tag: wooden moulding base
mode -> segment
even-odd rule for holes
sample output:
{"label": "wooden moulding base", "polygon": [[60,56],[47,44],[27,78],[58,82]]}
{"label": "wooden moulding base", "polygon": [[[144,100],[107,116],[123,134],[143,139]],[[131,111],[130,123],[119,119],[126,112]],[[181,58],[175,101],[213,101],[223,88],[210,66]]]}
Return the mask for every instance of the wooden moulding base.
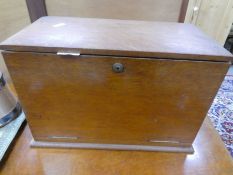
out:
{"label": "wooden moulding base", "polygon": [[113,144],[107,144],[87,143],[77,143],[57,142],[53,142],[39,141],[35,141],[33,138],[31,141],[31,147],[50,148],[72,148],[91,149],[97,149],[116,150],[125,150],[144,151],[152,151],[171,152],[189,153],[193,153],[194,151],[193,147],[179,147],[159,146],[151,146],[137,145],[133,145]]}

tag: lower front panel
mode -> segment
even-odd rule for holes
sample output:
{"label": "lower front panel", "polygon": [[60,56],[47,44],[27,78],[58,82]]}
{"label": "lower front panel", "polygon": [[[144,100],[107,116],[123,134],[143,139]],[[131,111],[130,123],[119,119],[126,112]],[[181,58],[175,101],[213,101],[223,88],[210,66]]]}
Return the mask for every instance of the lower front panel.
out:
{"label": "lower front panel", "polygon": [[[74,57],[68,56],[64,57],[53,54],[25,53],[9,53],[5,52],[4,57],[20,99],[24,108],[34,139],[38,142],[43,142],[45,141],[54,142],[108,144],[160,146],[179,147],[190,147],[197,133],[215,95],[220,85],[229,66],[229,63],[217,62],[158,59],[131,58],[96,56],[84,56]],[[112,67],[116,62],[123,66],[123,69],[119,71]]]}

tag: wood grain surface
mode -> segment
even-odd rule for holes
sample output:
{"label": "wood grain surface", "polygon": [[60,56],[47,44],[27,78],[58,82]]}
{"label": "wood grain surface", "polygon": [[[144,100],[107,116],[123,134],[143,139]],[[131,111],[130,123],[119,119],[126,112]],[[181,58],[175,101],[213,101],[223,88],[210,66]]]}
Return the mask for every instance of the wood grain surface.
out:
{"label": "wood grain surface", "polygon": [[192,25],[186,24],[155,22],[137,21],[101,19],[76,18],[60,17],[43,17],[25,29],[0,44],[0,49],[6,50],[23,51],[46,52],[70,51],[79,52],[82,54],[109,55],[122,56],[147,57],[172,58],[181,59],[211,60],[224,61],[232,60],[232,55],[221,46],[211,39],[205,36],[202,32]]}
{"label": "wood grain surface", "polygon": [[203,124],[193,145],[196,153],[187,155],[182,153],[169,153],[153,152],[131,151],[117,151],[95,150],[69,149],[60,149],[30,148],[30,142],[32,137],[28,127],[25,128],[18,138],[3,162],[0,165],[0,175],[13,175],[17,174],[24,175],[75,175],[79,174],[86,175],[104,175],[102,174],[114,175],[118,174],[125,175],[133,174],[134,175],[210,175],[231,175],[233,171],[233,161],[216,131],[213,127],[210,120],[207,118]]}
{"label": "wood grain surface", "polygon": [[[161,59],[154,59],[117,57],[95,56],[64,57],[53,54],[23,53],[17,53],[5,52],[4,57],[24,109],[35,140],[46,141],[46,140],[55,141],[121,144],[136,144],[162,146],[186,146],[190,147],[197,133],[215,95],[227,71],[229,66],[228,62],[188,61]],[[112,65],[117,62],[124,65],[125,69],[123,73],[116,73],[112,71]]]}

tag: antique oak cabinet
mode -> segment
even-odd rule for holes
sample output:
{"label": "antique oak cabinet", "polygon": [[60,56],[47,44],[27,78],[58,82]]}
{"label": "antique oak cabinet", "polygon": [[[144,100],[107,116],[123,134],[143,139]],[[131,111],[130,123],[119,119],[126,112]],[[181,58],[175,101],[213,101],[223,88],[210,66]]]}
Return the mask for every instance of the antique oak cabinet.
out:
{"label": "antique oak cabinet", "polygon": [[26,115],[33,137],[32,146],[54,147],[89,148],[133,150],[193,152],[192,143],[231,63],[232,57],[230,53],[206,36],[195,27],[188,24],[119,20],[59,17],[43,17],[13,36],[1,43],[0,48]]}

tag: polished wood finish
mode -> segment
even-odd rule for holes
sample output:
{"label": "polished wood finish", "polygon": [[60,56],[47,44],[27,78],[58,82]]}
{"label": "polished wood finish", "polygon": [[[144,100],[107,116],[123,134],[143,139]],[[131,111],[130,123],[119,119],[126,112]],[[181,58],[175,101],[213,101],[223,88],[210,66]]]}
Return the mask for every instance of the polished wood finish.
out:
{"label": "polished wood finish", "polygon": [[[65,56],[58,56],[54,54],[24,53],[18,53],[4,52],[4,57],[17,91],[26,113],[28,121],[34,137],[36,141],[55,141],[86,143],[96,143],[142,145],[161,146],[190,147],[196,135],[214,97],[229,67],[229,62],[192,61],[164,59],[132,58],[124,57],[92,56],[81,56],[77,57]],[[125,70],[121,73],[116,73],[112,71],[112,66],[115,62],[124,64]]]}
{"label": "polished wood finish", "polygon": [[[51,142],[66,142],[74,147],[75,143],[86,143],[75,145],[100,144],[106,144],[101,148],[112,145],[115,149],[117,143],[119,147],[133,147],[133,145],[148,146],[154,146],[152,150],[157,150],[162,146],[164,151],[171,147],[177,150],[183,149],[184,151],[191,150],[192,143],[197,133],[215,95],[230,65],[232,55],[203,34],[193,26],[184,24],[137,21],[73,18],[45,17],[3,42],[0,47],[5,50],[3,54],[23,106],[36,143]],[[114,63],[120,63],[125,67],[122,73],[116,73],[112,67]]]}
{"label": "polished wood finish", "polygon": [[206,36],[194,26],[187,24],[138,21],[118,20],[96,19],[75,18],[61,17],[45,17],[40,19],[28,27],[0,44],[0,49],[18,51],[47,52],[69,51],[78,52],[82,54],[109,55],[122,56],[147,57],[186,59],[206,60],[227,61],[232,60],[232,55],[214,41]]}
{"label": "polished wood finish", "polygon": [[116,19],[137,20],[157,21],[178,22],[184,22],[180,16],[185,15],[186,10],[183,2],[187,2],[189,0],[142,0],[138,1],[132,0],[68,0],[64,1],[58,0],[46,0],[46,6],[48,10],[48,16],[68,16],[77,17],[100,18]]}
{"label": "polished wood finish", "polygon": [[28,10],[31,21],[32,22],[33,22],[40,18],[40,17],[47,16],[47,12],[45,2],[45,0],[26,0]]}
{"label": "polished wood finish", "polygon": [[131,151],[84,150],[80,149],[60,149],[30,148],[30,142],[32,138],[28,127],[25,128],[23,132],[16,141],[3,162],[1,162],[0,171],[0,175],[16,175],[14,174],[27,175],[31,174],[36,175],[48,174],[51,175],[74,175],[78,174],[87,175],[100,175],[104,174],[113,175],[119,174],[124,175],[134,174],[132,175],[171,175],[230,175],[233,171],[233,161],[216,131],[213,127],[208,117],[203,124],[194,142],[195,153],[187,155],[182,153],[169,153],[153,152]]}

